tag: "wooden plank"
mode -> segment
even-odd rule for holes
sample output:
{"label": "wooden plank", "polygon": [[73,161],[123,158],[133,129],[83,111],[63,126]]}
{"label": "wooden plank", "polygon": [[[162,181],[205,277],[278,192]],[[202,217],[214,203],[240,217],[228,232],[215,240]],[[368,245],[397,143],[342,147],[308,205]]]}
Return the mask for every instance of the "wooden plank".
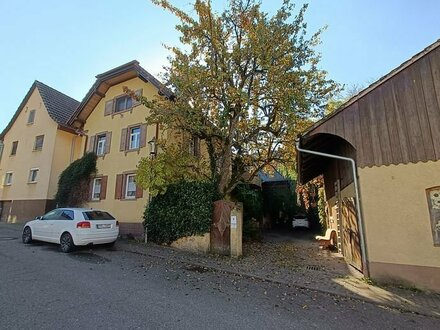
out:
{"label": "wooden plank", "polygon": [[379,134],[378,125],[378,120],[376,117],[375,100],[377,96],[375,90],[365,96],[366,108],[367,109],[366,116],[368,116],[371,145],[373,154],[373,160],[371,165],[379,166],[383,164],[382,153],[381,149],[380,140],[382,138]]}
{"label": "wooden plank", "polygon": [[354,107],[351,106],[343,111],[342,111],[344,127],[344,136],[348,143],[349,142],[355,149],[356,142],[355,137],[354,116],[353,111],[354,113]]}
{"label": "wooden plank", "polygon": [[306,135],[310,136],[315,135],[315,134],[322,133],[324,132],[324,128],[322,124],[320,125],[319,126],[315,128]]}
{"label": "wooden plank", "polygon": [[335,135],[336,135],[345,139],[344,129],[343,112],[340,112],[335,116],[331,119],[335,121]]}
{"label": "wooden plank", "polygon": [[381,97],[385,111],[385,114],[387,122],[389,137],[389,141],[391,148],[391,158],[393,164],[398,164],[403,162],[401,147],[401,140],[399,134],[398,128],[396,111],[397,111],[395,103],[393,101],[393,93],[392,84],[387,81],[382,85],[381,92]]}
{"label": "wooden plank", "polygon": [[335,126],[335,122],[333,119],[334,117],[330,119],[322,124],[322,130],[321,132],[335,135],[336,131]]}
{"label": "wooden plank", "polygon": [[[437,161],[440,157],[440,49],[437,49],[429,54],[427,59],[423,59],[426,63],[422,68],[423,86],[428,115],[429,119],[435,152]],[[430,67],[430,75],[429,73],[424,71],[427,70],[428,62]]]}
{"label": "wooden plank", "polygon": [[374,100],[373,104],[376,121],[376,127],[377,135],[373,138],[378,141],[380,148],[382,163],[377,165],[388,165],[393,162],[392,157],[392,148],[389,136],[387,119],[386,116],[387,109],[385,108],[382,95],[382,91],[383,87],[379,86],[374,92]]}
{"label": "wooden plank", "polygon": [[355,138],[355,142],[354,146],[356,149],[356,158],[357,166],[360,167],[364,167],[365,165],[364,156],[364,152],[362,142],[361,126],[359,112],[359,106],[358,102],[355,102],[354,104],[349,107],[352,108],[353,114],[353,122]]}
{"label": "wooden plank", "polygon": [[414,163],[427,160],[423,145],[423,141],[421,129],[415,101],[413,83],[409,74],[408,68],[399,74],[399,88],[403,102],[403,107],[405,115],[404,119],[408,135],[409,149],[409,155],[410,161]]}
{"label": "wooden plank", "polygon": [[391,82],[393,99],[394,109],[395,107],[396,122],[401,149],[402,157],[402,163],[407,163],[410,161],[408,132],[406,128],[406,123],[404,119],[405,115],[403,109],[401,93],[399,91],[398,86],[399,79],[392,79]]}
{"label": "wooden plank", "polygon": [[432,138],[430,125],[428,117],[427,110],[423,88],[422,80],[427,78],[422,78],[420,70],[422,65],[420,62],[417,62],[411,66],[407,69],[410,81],[412,82],[412,88],[415,101],[415,109],[417,113],[420,127],[422,141],[422,145],[419,147],[424,149],[424,159],[420,159],[423,161],[431,160],[435,160],[435,152]]}
{"label": "wooden plank", "polygon": [[374,156],[371,137],[370,124],[370,119],[368,105],[367,101],[365,97],[364,97],[358,101],[358,109],[360,125],[361,133],[361,144],[363,152],[363,164],[367,166],[372,166],[374,163]]}

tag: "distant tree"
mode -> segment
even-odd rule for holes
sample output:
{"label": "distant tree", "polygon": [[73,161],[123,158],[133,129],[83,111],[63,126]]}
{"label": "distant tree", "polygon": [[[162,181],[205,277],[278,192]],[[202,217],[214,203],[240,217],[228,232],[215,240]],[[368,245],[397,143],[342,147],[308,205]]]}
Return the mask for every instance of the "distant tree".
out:
{"label": "distant tree", "polygon": [[325,115],[328,115],[332,113],[345,103],[355,96],[365,88],[361,85],[357,84],[353,84],[346,87],[344,86],[343,90],[338,94],[331,98],[328,102],[325,109]]}
{"label": "distant tree", "polygon": [[[320,42],[321,29],[308,38],[304,18],[307,5],[302,6],[294,16],[294,5],[289,0],[285,0],[277,12],[272,16],[262,11],[257,0],[229,0],[227,9],[219,14],[212,10],[210,1],[195,0],[194,12],[186,13],[165,0],[151,0],[155,4],[161,6],[176,16],[181,21],[175,28],[180,32],[182,47],[167,47],[172,53],[165,75],[168,87],[176,94],[172,99],[163,98],[147,99],[142,100],[150,109],[147,119],[148,123],[160,123],[163,129],[179,130],[191,136],[197,137],[206,144],[209,158],[209,179],[215,182],[219,195],[228,196],[239,182],[249,181],[262,169],[279,164],[293,164],[295,155],[294,144],[297,134],[309,125],[311,119],[322,116],[328,99],[338,90],[338,85],[327,77],[326,72],[318,68],[320,56],[314,49]],[[159,166],[159,161],[147,160],[140,164],[138,172],[151,171],[149,167]],[[147,189],[152,181],[147,179],[138,181]],[[188,171],[189,167],[185,166],[176,170]]]}

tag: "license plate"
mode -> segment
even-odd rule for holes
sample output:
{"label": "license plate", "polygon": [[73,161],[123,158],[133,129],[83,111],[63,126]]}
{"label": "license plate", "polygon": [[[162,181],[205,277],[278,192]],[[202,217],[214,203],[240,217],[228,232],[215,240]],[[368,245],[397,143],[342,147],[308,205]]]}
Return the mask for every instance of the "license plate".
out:
{"label": "license plate", "polygon": [[111,228],[111,225],[109,224],[98,224],[96,225],[97,229],[106,229]]}

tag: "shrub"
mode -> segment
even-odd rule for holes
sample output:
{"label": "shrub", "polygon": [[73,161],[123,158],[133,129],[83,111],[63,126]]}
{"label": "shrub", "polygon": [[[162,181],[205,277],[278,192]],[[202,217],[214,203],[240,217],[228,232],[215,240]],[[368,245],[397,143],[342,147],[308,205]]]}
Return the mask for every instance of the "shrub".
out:
{"label": "shrub", "polygon": [[214,185],[211,183],[195,181],[193,182],[182,182],[170,185],[164,194],[155,196],[151,201],[147,207],[144,214],[144,224],[148,236],[148,240],[161,244],[165,243],[168,244],[182,237],[205,234],[210,231],[213,209],[213,201],[218,198]]}
{"label": "shrub", "polygon": [[86,153],[83,157],[71,163],[60,175],[58,183],[58,189],[55,198],[58,207],[63,207],[67,206],[74,207],[80,206],[88,200],[89,188],[89,183],[92,176],[97,173],[96,164],[96,155],[93,153]]}

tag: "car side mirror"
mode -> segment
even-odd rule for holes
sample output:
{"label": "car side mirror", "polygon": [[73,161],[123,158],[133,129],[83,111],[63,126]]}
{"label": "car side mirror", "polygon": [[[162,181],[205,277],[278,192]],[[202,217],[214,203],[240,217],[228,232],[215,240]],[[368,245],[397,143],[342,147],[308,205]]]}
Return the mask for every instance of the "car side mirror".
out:
{"label": "car side mirror", "polygon": [[43,220],[43,216],[38,216],[34,218],[36,219],[34,220]]}

